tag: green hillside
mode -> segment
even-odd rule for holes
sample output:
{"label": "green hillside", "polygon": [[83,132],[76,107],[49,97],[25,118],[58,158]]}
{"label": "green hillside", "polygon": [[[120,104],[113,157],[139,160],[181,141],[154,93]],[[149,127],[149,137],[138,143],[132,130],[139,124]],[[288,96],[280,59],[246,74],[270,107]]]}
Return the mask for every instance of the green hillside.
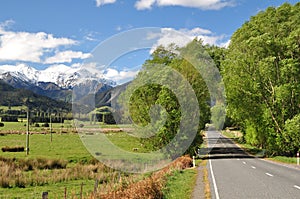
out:
{"label": "green hillside", "polygon": [[3,81],[0,81],[0,106],[14,107],[17,106],[28,106],[30,109],[42,111],[58,112],[62,111],[66,112],[70,112],[71,110],[71,104],[65,102],[59,101],[59,102],[48,97],[43,96],[39,95],[36,94],[31,91],[23,89],[17,89],[9,85]]}

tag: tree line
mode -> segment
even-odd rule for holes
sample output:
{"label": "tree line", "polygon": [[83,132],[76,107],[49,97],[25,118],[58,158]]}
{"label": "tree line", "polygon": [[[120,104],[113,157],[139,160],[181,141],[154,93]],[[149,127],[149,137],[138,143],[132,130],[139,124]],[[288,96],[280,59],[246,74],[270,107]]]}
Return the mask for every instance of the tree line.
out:
{"label": "tree line", "polygon": [[[166,47],[159,46],[153,53],[150,59],[145,62],[142,69],[133,82],[122,95],[120,101],[129,101],[129,110],[123,114],[128,117],[136,124],[146,128],[149,123],[160,127],[155,135],[142,140],[146,147],[156,150],[172,141],[180,128],[182,113],[176,94],[168,87],[151,82],[140,87],[133,92],[135,85],[142,85],[138,80],[146,81],[150,72],[153,78],[169,78],[166,74],[151,71],[157,65],[170,67],[178,72],[187,80],[194,90],[200,112],[193,120],[198,120],[198,131],[192,144],[186,152],[192,154],[202,141],[200,130],[204,129],[206,123],[213,122],[216,128],[221,128],[227,125],[234,125],[239,127],[243,134],[244,141],[254,146],[266,149],[269,155],[293,155],[299,150],[300,144],[300,19],[300,3],[293,5],[286,3],[276,8],[272,7],[260,12],[242,25],[233,35],[228,48],[206,45],[199,39],[195,39],[186,46],[181,48],[174,45]],[[223,81],[215,81],[213,73],[208,72],[204,75],[210,75],[211,82],[204,80],[203,76],[192,62],[196,60],[201,65],[210,66],[211,58],[220,72]],[[211,93],[209,88],[214,81],[219,83],[212,88],[220,91],[216,95]],[[223,94],[226,98],[226,108],[220,101]],[[157,121],[151,121],[154,113],[159,112]],[[208,66],[204,71],[210,71]],[[164,121],[162,127],[160,121]],[[177,140],[183,139],[187,139],[182,137]]]}
{"label": "tree line", "polygon": [[259,147],[267,149],[270,155],[294,155],[299,150],[300,144],[300,66],[300,3],[293,5],[286,3],[277,8],[271,7],[253,17],[233,34],[229,47],[226,51],[226,55],[221,65],[221,69],[226,88],[227,104],[227,113],[237,124],[241,126],[244,136],[246,142]]}

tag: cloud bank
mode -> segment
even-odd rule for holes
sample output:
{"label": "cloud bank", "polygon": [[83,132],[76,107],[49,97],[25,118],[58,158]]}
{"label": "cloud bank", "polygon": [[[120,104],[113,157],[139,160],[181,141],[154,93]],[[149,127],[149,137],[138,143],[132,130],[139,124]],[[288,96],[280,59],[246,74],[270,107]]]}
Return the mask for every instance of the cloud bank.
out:
{"label": "cloud bank", "polygon": [[61,63],[70,63],[74,60],[72,59],[86,59],[92,56],[90,53],[83,53],[79,51],[65,51],[61,52],[57,52],[54,56],[50,57],[47,58],[44,63],[46,64]]}
{"label": "cloud bank", "polygon": [[229,41],[225,35],[215,35],[212,31],[208,30],[197,27],[193,29],[182,29],[176,30],[172,28],[162,28],[160,34],[148,35],[149,39],[156,38],[157,38],[157,41],[150,51],[151,54],[157,47],[161,45],[166,47],[171,44],[173,43],[179,47],[183,47],[196,38],[197,40],[201,39],[205,45],[206,44],[213,45],[223,47],[227,47],[230,41]]}
{"label": "cloud bank", "polygon": [[[226,7],[230,7],[235,5],[234,0],[137,0],[135,3],[135,8],[138,10],[144,10],[153,8],[155,6],[161,7],[166,6],[180,6],[185,7],[196,8],[204,10],[219,10]],[[96,4],[98,8],[99,7],[106,4],[111,4],[116,3],[116,0],[96,0]]]}
{"label": "cloud bank", "polygon": [[[54,35],[43,32],[32,33],[28,32],[19,32],[7,31],[7,26],[14,22],[10,20],[4,22],[0,24],[0,62],[7,61],[18,61],[40,63],[64,63],[66,62],[71,63],[73,58],[81,59],[85,59],[89,57],[89,54],[80,52],[68,51],[59,52],[59,47],[65,47],[79,44],[75,40],[63,37],[55,37]],[[52,57],[48,57],[51,52],[55,52],[56,50],[56,54]]]}
{"label": "cloud bank", "polygon": [[140,0],[135,3],[135,7],[139,10],[151,9],[154,6],[160,6],[158,7],[167,6],[179,6],[186,7],[197,8],[205,10],[217,10],[221,9],[225,7],[233,6],[234,4],[232,0]]}

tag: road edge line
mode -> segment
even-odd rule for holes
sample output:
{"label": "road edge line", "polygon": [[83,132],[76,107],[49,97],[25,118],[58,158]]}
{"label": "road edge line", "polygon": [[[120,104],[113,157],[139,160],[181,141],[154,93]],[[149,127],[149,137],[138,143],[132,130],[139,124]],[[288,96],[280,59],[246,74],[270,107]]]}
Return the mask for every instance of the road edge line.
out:
{"label": "road edge line", "polygon": [[211,159],[209,159],[210,166],[210,170],[213,183],[215,193],[216,199],[220,199],[217,187],[216,182],[214,175],[213,169],[212,166]]}

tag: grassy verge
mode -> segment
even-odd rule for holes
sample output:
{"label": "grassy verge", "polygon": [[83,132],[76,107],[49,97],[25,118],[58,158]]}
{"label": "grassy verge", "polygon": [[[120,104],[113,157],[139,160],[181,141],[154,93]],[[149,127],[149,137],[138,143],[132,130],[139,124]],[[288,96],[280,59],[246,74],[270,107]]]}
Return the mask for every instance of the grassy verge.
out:
{"label": "grassy verge", "polygon": [[177,198],[186,199],[190,199],[192,194],[193,189],[195,185],[197,174],[197,170],[195,169],[185,169],[187,170],[183,170],[175,171],[172,175],[168,176],[166,186],[163,191],[164,195],[164,198],[169,199],[179,199]]}
{"label": "grassy verge", "polygon": [[268,160],[272,160],[272,161],[285,163],[290,164],[297,164],[297,159],[296,157],[292,157],[278,156],[274,156],[276,157],[267,158]]}

